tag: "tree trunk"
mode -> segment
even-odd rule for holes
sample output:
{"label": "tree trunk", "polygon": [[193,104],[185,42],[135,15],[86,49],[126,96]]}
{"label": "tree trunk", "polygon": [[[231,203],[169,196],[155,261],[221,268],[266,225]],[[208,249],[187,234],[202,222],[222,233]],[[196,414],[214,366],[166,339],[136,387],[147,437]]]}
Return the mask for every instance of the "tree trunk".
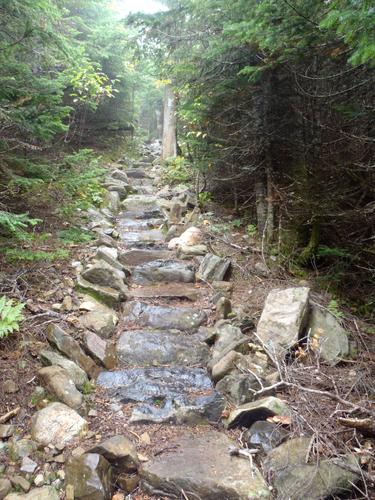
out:
{"label": "tree trunk", "polygon": [[267,220],[267,212],[266,195],[266,191],[265,180],[262,174],[255,184],[256,208],[257,218],[257,222],[258,234],[262,238],[265,227]]}
{"label": "tree trunk", "polygon": [[176,121],[176,99],[171,85],[166,85],[165,89],[164,98],[164,111],[163,130],[162,153],[162,160],[172,157],[176,157],[177,153]]}

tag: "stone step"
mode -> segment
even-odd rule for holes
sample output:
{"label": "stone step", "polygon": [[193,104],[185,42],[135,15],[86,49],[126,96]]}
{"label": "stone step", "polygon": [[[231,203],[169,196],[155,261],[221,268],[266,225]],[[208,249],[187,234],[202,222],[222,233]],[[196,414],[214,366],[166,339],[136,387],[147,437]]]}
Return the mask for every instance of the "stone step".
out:
{"label": "stone step", "polygon": [[143,179],[141,178],[146,178],[147,176],[146,172],[142,169],[135,168],[133,169],[127,169],[126,172],[127,176],[132,179],[134,178]]}
{"label": "stone step", "polygon": [[168,259],[172,256],[172,252],[165,250],[136,249],[132,249],[119,254],[119,261],[125,266],[129,267],[138,266],[148,262],[151,262],[155,260]]}
{"label": "stone step", "polygon": [[145,206],[147,207],[140,207],[136,210],[127,210],[120,212],[119,217],[119,223],[123,219],[128,220],[133,219],[137,220],[142,219],[151,219],[160,218],[164,220],[164,216],[160,208],[156,206],[152,207]]}
{"label": "stone step", "polygon": [[202,340],[202,335],[196,334],[190,335],[176,331],[144,330],[135,330],[122,333],[117,343],[116,351],[119,366],[126,367],[131,367],[135,366],[144,367],[170,365],[179,366],[206,366],[209,355],[209,348]]}
{"label": "stone step", "polygon": [[165,239],[164,235],[160,229],[154,229],[139,231],[129,231],[123,230],[119,226],[119,232],[121,240],[125,243],[127,247],[135,246],[136,247],[148,246],[152,246],[156,243],[163,243]]}
{"label": "stone step", "polygon": [[107,390],[109,396],[120,402],[127,403],[142,403],[134,407],[129,423],[156,423],[195,424],[209,422],[215,423],[219,420],[224,407],[224,400],[213,388],[212,383],[204,369],[198,368],[178,367],[164,368],[137,368],[126,370],[101,372],[97,379],[97,385]]}
{"label": "stone step", "polygon": [[182,498],[181,491],[184,498],[208,500],[230,500],[267,499],[271,498],[271,493],[258,468],[247,459],[243,457],[233,457],[229,452],[230,448],[237,448],[238,444],[224,434],[210,430],[206,431],[202,434],[187,432],[174,438],[168,442],[168,447],[165,451],[144,464],[141,471],[141,487],[154,498]]}
{"label": "stone step", "polygon": [[131,288],[126,296],[130,299],[162,298],[169,300],[178,299],[184,299],[192,301],[197,301],[202,295],[202,289],[193,284],[181,283],[159,283],[154,285]]}
{"label": "stone step", "polygon": [[122,217],[118,223],[118,229],[121,233],[121,231],[139,231],[157,228],[163,224],[164,219],[160,218],[138,219],[134,219]]}
{"label": "stone step", "polygon": [[163,306],[155,306],[138,301],[134,301],[127,304],[124,309],[125,314],[123,320],[137,325],[143,327],[149,327],[159,329],[173,329],[190,332],[195,332],[207,319],[206,313],[202,310],[190,308],[178,308]]}
{"label": "stone step", "polygon": [[138,284],[146,284],[158,282],[174,282],[193,283],[195,280],[195,272],[192,266],[175,260],[158,260],[147,263],[134,267],[132,273],[132,282]]}

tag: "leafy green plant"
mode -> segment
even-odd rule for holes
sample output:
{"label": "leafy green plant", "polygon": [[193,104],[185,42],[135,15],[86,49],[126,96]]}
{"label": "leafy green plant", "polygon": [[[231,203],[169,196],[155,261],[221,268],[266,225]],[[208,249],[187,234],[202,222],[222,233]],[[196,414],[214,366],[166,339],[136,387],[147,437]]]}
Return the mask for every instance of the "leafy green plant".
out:
{"label": "leafy green plant", "polygon": [[211,192],[200,192],[198,196],[198,202],[200,207],[203,208],[204,208],[207,203],[213,200],[213,196]]}
{"label": "leafy green plant", "polygon": [[169,184],[188,183],[191,179],[191,172],[189,167],[184,157],[178,156],[174,158],[167,158],[165,161],[165,166],[163,171],[162,178],[163,182]]}
{"label": "leafy green plant", "polygon": [[15,214],[5,211],[0,211],[0,233],[2,232],[15,238],[19,239],[23,239],[27,238],[26,228],[33,227],[39,223],[40,219],[31,218],[26,214]]}
{"label": "leafy green plant", "polygon": [[242,219],[238,218],[239,219],[234,219],[232,222],[233,227],[238,228],[240,228],[244,223]]}
{"label": "leafy green plant", "polygon": [[248,236],[253,237],[255,237],[257,233],[257,226],[253,224],[248,224],[246,228],[246,229]]}
{"label": "leafy green plant", "polygon": [[62,242],[66,244],[74,243],[78,244],[81,243],[85,243],[93,240],[94,238],[93,234],[83,229],[76,227],[70,227],[70,228],[58,231],[57,235]]}
{"label": "leafy green plant", "polygon": [[0,299],[0,338],[3,338],[14,332],[19,330],[20,323],[23,319],[22,310],[24,308],[24,304],[20,303],[16,303],[11,299],[7,299],[4,295]]}
{"label": "leafy green plant", "polygon": [[69,251],[65,249],[58,249],[49,252],[40,250],[25,249],[21,248],[6,248],[2,250],[4,254],[7,261],[12,262],[20,262],[24,261],[33,262],[44,261],[51,262],[57,260],[62,260],[68,258],[69,254]]}
{"label": "leafy green plant", "polygon": [[81,391],[84,395],[88,395],[92,394],[95,390],[95,385],[90,382],[85,382],[82,386]]}
{"label": "leafy green plant", "polygon": [[338,302],[336,299],[332,299],[329,303],[327,307],[327,308],[332,315],[339,319],[343,318],[344,316],[343,312],[341,311],[340,311]]}

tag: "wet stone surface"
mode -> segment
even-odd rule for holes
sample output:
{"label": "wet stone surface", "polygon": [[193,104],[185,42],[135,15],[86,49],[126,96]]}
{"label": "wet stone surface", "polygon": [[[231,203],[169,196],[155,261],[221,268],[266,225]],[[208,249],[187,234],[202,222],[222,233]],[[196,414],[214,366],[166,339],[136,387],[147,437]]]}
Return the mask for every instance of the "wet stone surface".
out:
{"label": "wet stone surface", "polygon": [[174,329],[191,332],[196,331],[199,327],[207,318],[206,314],[202,311],[198,309],[188,308],[177,308],[161,306],[153,306],[139,301],[135,301],[128,304],[125,308],[125,321],[135,322],[140,326],[144,327],[148,326],[153,328],[162,329]]}
{"label": "wet stone surface", "polygon": [[188,335],[180,332],[136,330],[123,333],[120,337],[117,344],[117,355],[120,366],[148,366],[177,365],[190,366],[195,365],[204,366],[208,359],[209,353],[209,349],[207,345],[201,341],[199,335]]}
{"label": "wet stone surface", "polygon": [[137,284],[146,284],[154,282],[179,282],[190,283],[195,281],[195,273],[191,265],[188,265],[184,263],[172,260],[159,260],[151,262],[133,268],[132,281]]}
{"label": "wet stone surface", "polygon": [[188,423],[200,423],[206,420],[217,423],[224,407],[224,400],[213,388],[210,380],[205,370],[198,368],[175,367],[171,368],[138,368],[113,372],[102,372],[97,379],[97,384],[108,390],[109,396],[123,403],[143,403],[134,409],[130,422],[172,422],[177,424]]}

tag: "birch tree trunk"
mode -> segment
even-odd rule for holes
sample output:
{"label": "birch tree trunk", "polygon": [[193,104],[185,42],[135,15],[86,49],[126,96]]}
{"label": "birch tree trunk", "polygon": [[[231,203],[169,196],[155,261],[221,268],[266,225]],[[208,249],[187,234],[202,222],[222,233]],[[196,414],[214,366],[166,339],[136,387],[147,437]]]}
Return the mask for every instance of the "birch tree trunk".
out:
{"label": "birch tree trunk", "polygon": [[177,157],[177,148],[176,125],[176,99],[171,85],[166,85],[165,89],[164,98],[164,112],[163,129],[162,152],[162,160],[171,157]]}

